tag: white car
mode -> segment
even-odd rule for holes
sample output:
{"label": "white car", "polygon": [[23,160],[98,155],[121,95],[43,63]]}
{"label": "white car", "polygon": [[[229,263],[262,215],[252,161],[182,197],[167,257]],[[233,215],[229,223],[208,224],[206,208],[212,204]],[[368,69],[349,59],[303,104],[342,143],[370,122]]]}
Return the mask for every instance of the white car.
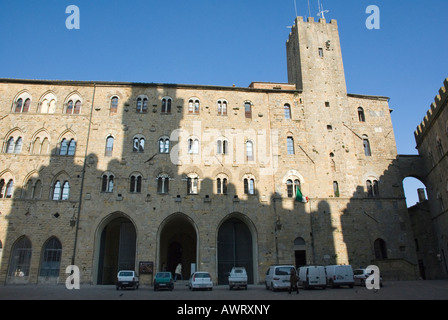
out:
{"label": "white car", "polygon": [[139,285],[139,278],[137,275],[135,271],[131,270],[120,270],[117,275],[116,288],[117,290],[121,289],[126,288],[138,289]]}
{"label": "white car", "polygon": [[213,284],[211,276],[209,272],[194,272],[190,277],[188,285],[190,290],[202,289],[211,290],[213,289]]}

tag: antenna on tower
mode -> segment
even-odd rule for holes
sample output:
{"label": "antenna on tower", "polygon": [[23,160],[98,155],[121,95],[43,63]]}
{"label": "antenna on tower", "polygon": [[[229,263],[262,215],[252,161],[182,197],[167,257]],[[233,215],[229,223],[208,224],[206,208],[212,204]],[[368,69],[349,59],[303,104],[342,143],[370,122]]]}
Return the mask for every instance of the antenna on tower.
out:
{"label": "antenna on tower", "polygon": [[329,10],[324,10],[323,8],[323,4],[319,1],[321,0],[318,0],[318,6],[320,11],[319,11],[317,15],[321,17],[323,19],[325,19],[325,15],[324,14],[329,12]]}
{"label": "antenna on tower", "polygon": [[295,16],[297,17],[298,16],[297,7],[296,0],[294,0],[295,12]]}

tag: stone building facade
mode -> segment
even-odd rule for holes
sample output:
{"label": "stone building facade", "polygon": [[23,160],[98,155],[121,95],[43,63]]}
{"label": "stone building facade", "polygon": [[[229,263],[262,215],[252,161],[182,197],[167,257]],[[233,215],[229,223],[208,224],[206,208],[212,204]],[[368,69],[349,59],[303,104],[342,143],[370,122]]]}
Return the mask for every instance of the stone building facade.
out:
{"label": "stone building facade", "polygon": [[415,206],[416,215],[420,219],[428,219],[426,232],[421,232],[419,237],[415,238],[421,243],[426,243],[428,239],[436,245],[431,246],[430,255],[424,260],[429,261],[425,264],[431,266],[430,273],[439,278],[448,276],[448,218],[447,214],[448,204],[448,160],[447,156],[448,144],[448,114],[447,107],[448,95],[447,91],[448,87],[448,79],[445,79],[443,84],[423,120],[418,126],[415,132],[416,147],[423,162],[422,169],[422,174],[418,178],[426,185],[427,196],[428,200],[420,206]]}
{"label": "stone building facade", "polygon": [[3,283],[64,283],[66,266],[79,266],[82,283],[111,284],[118,269],[129,268],[139,270],[142,284],[151,284],[153,272],[160,270],[173,271],[178,262],[182,263],[184,279],[194,270],[209,270],[215,283],[225,283],[225,275],[233,265],[243,265],[248,270],[250,283],[263,283],[265,270],[272,264],[350,264],[357,266],[379,265],[384,278],[414,279],[417,275],[416,251],[402,186],[402,176],[397,161],[396,145],[387,97],[347,94],[337,23],[298,17],[287,42],[288,83],[252,83],[248,88],[195,85],[176,85],[144,83],[52,81],[0,79],[0,187],[0,229],[1,253],[0,276]]}

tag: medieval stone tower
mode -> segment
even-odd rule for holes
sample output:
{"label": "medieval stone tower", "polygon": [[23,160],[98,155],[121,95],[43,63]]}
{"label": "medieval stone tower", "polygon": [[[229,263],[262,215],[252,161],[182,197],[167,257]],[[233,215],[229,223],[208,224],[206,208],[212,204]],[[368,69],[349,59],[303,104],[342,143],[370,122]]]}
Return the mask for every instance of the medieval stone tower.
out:
{"label": "medieval stone tower", "polygon": [[209,270],[218,284],[225,284],[227,273],[233,265],[244,265],[248,271],[250,283],[263,283],[266,269],[273,264],[351,264],[356,267],[378,264],[384,278],[416,278],[416,256],[397,159],[397,152],[387,97],[347,94],[337,23],[298,17],[287,42],[288,83],[252,83],[248,88],[198,85],[140,83],[53,81],[0,79],[0,213],[0,276],[3,283],[64,283],[65,268],[72,263],[80,267],[83,283],[112,284],[118,268],[134,268],[140,272],[142,284],[150,285],[155,270],[172,270],[181,261],[185,279],[193,269]]}

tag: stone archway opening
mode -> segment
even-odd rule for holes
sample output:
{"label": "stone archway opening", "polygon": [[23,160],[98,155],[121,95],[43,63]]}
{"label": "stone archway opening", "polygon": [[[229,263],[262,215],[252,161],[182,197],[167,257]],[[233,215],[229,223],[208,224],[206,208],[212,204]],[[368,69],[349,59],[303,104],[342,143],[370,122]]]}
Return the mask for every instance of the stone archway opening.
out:
{"label": "stone archway opening", "polygon": [[253,285],[254,281],[253,240],[252,233],[247,225],[239,219],[235,217],[231,217],[224,222],[220,227],[218,233],[218,284],[228,284],[228,274],[234,266],[239,267],[245,267],[248,275],[248,283]]}
{"label": "stone archway opening", "polygon": [[100,234],[99,254],[97,280],[97,284],[106,285],[115,284],[117,274],[119,270],[136,270],[135,260],[136,254],[136,229],[130,219],[121,216],[112,219],[105,225]]}
{"label": "stone archway opening", "polygon": [[158,270],[168,271],[175,275],[176,266],[181,262],[182,268],[182,279],[187,280],[192,272],[192,268],[191,265],[197,263],[197,233],[192,223],[188,217],[182,214],[175,214],[167,219],[163,225],[161,230],[160,237],[159,261]]}

